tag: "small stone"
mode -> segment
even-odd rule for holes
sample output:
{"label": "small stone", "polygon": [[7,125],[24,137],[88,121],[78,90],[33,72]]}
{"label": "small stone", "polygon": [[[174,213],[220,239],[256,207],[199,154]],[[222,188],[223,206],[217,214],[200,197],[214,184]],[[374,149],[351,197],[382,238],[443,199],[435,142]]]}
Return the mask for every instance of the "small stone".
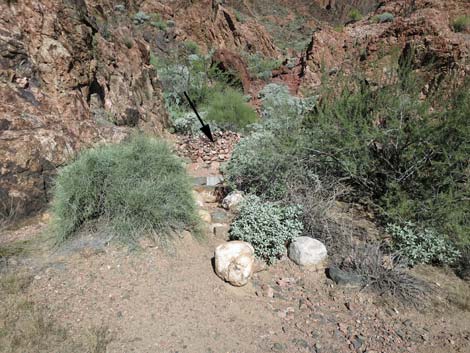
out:
{"label": "small stone", "polygon": [[327,252],[326,248],[323,243],[317,240],[310,237],[302,236],[303,237],[298,237],[293,240],[290,245],[288,254],[289,258],[293,261],[298,265],[303,266],[318,265],[322,263],[327,257]]}
{"label": "small stone", "polygon": [[218,276],[231,284],[235,286],[242,286],[246,284],[250,278],[253,272],[254,254],[254,250],[250,243],[240,241],[232,241],[219,245],[215,250],[215,271]]}
{"label": "small stone", "polygon": [[199,209],[198,211],[199,217],[200,215],[201,220],[207,223],[211,223],[211,215],[207,210]]}
{"label": "small stone", "polygon": [[208,176],[207,178],[207,182],[206,182],[208,186],[215,186],[223,182],[223,177],[219,175],[214,175],[216,176]]}
{"label": "small stone", "polygon": [[279,352],[284,351],[286,347],[284,347],[286,346],[280,343],[274,343],[272,349],[274,351]]}
{"label": "small stone", "polygon": [[357,335],[352,339],[352,343],[354,347],[354,348],[356,351],[360,349],[360,348],[363,344],[363,339],[362,339],[358,336]]}
{"label": "small stone", "polygon": [[354,287],[361,286],[362,284],[362,277],[356,274],[347,272],[341,270],[335,266],[331,266],[328,270],[328,275],[336,284],[349,286]]}
{"label": "small stone", "polygon": [[228,210],[233,210],[237,208],[237,207],[243,199],[243,195],[244,194],[239,191],[234,191],[230,193],[223,199],[222,203],[222,207]]}
{"label": "small stone", "polygon": [[224,238],[228,237],[230,226],[226,224],[214,224],[213,227],[213,232],[215,236]]}
{"label": "small stone", "polygon": [[207,179],[206,177],[194,177],[193,180],[193,185],[206,185]]}
{"label": "small stone", "polygon": [[261,292],[262,296],[270,298],[273,298],[274,294],[274,292],[273,288],[268,285],[264,284],[261,287]]}
{"label": "small stone", "polygon": [[226,212],[222,210],[218,211],[216,211],[211,214],[212,220],[213,222],[218,223],[228,223],[228,216]]}

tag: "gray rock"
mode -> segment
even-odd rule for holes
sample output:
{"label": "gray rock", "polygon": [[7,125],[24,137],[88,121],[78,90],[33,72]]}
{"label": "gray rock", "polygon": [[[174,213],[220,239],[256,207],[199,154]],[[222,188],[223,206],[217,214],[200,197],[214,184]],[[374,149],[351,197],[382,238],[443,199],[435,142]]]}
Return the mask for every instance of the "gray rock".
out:
{"label": "gray rock", "polygon": [[327,257],[327,252],[326,248],[323,243],[315,239],[309,237],[301,236],[303,237],[298,237],[293,240],[290,245],[288,254],[289,258],[293,261],[298,265],[303,266],[318,265],[322,263]]}
{"label": "gray rock", "polygon": [[207,179],[206,177],[194,177],[193,180],[193,185],[206,185]]}
{"label": "gray rock", "polygon": [[237,207],[243,199],[244,198],[243,194],[239,191],[234,191],[230,193],[223,199],[222,203],[222,207],[228,210],[232,210],[237,208]]}
{"label": "gray rock", "polygon": [[222,210],[218,211],[216,211],[211,214],[212,220],[215,223],[220,223],[225,224],[223,223],[228,223],[229,220],[226,212]]}
{"label": "gray rock", "polygon": [[223,182],[223,177],[220,175],[215,175],[213,176],[208,176],[207,179],[206,184],[209,186],[215,186]]}
{"label": "gray rock", "polygon": [[356,287],[362,285],[363,283],[363,278],[359,275],[352,273],[344,271],[335,266],[331,266],[328,270],[328,275],[336,284]]}

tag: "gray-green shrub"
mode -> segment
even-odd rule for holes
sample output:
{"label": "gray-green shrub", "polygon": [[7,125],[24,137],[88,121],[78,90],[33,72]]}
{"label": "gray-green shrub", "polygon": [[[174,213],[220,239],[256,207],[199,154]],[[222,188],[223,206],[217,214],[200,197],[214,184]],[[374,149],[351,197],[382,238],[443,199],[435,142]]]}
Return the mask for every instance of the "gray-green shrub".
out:
{"label": "gray-green shrub", "polygon": [[303,226],[300,220],[301,212],[299,206],[284,206],[270,202],[265,202],[255,195],[248,195],[242,203],[240,208],[240,212],[236,220],[232,223],[230,231],[230,240],[242,240],[248,242],[254,247],[256,256],[271,264],[285,253],[286,245],[292,238],[299,236],[302,232]]}
{"label": "gray-green shrub", "polygon": [[427,264],[453,264],[459,257],[459,252],[446,237],[432,229],[421,229],[409,221],[403,225],[391,224],[387,226],[386,231],[392,236],[393,244],[393,248],[406,258],[410,266],[422,263]]}
{"label": "gray-green shrub", "polygon": [[142,136],[134,136],[130,140],[117,144],[100,146],[84,151],[69,165],[61,169],[56,179],[52,209],[54,217],[53,227],[59,243],[71,237],[84,225],[99,218],[113,234],[122,241],[133,243],[141,235],[155,235],[162,241],[172,231],[187,229],[195,229],[197,221],[191,190],[191,185],[181,161],[172,153],[167,145],[162,141]]}

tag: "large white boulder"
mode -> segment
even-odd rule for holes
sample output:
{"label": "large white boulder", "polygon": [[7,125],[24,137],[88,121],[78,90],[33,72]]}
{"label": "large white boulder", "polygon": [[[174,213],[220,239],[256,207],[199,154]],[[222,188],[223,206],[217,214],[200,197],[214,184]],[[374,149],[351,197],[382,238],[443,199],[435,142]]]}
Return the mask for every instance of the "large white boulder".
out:
{"label": "large white boulder", "polygon": [[243,194],[239,191],[234,191],[230,193],[223,199],[222,203],[222,207],[228,210],[236,209],[237,207],[243,199]]}
{"label": "large white boulder", "polygon": [[218,276],[231,284],[235,286],[242,286],[246,284],[250,278],[253,272],[254,256],[254,250],[251,244],[241,241],[232,241],[219,245],[215,250],[215,271]]}
{"label": "large white boulder", "polygon": [[302,266],[321,265],[327,257],[327,252],[326,248],[324,244],[318,240],[308,237],[303,236],[301,237],[294,238],[290,245],[288,251],[288,257],[298,265]]}

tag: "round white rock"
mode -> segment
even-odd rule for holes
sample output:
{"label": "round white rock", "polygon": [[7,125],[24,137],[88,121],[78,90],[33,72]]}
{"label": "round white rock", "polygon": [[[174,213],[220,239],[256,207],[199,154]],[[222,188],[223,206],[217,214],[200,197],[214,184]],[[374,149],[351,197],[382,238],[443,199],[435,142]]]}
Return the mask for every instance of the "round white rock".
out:
{"label": "round white rock", "polygon": [[250,278],[253,272],[254,256],[254,250],[251,244],[241,241],[232,241],[219,245],[215,250],[215,271],[218,276],[224,280],[235,286],[242,286],[246,284]]}
{"label": "round white rock", "polygon": [[298,265],[303,266],[318,265],[322,263],[327,257],[327,251],[325,245],[321,242],[317,240],[310,237],[296,237],[291,243],[288,250],[288,255],[290,259]]}

